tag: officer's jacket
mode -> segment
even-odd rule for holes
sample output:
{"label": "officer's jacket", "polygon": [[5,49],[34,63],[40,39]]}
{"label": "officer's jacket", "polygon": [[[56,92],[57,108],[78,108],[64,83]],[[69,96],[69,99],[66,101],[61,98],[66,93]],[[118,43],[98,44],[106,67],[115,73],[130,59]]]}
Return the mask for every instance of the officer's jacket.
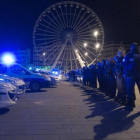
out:
{"label": "officer's jacket", "polygon": [[107,74],[111,76],[115,75],[114,74],[114,68],[115,64],[113,63],[109,63],[108,65]]}
{"label": "officer's jacket", "polygon": [[100,79],[103,75],[102,74],[102,67],[100,66],[97,67],[97,71],[98,79],[100,76]]}
{"label": "officer's jacket", "polygon": [[124,72],[125,74],[130,76],[131,74],[135,73],[140,72],[140,53],[136,50],[132,50],[134,51],[130,51],[123,60]]}
{"label": "officer's jacket", "polygon": [[114,68],[114,74],[115,76],[119,74],[120,75],[124,74],[123,73],[123,64],[122,66],[123,57],[119,58],[118,59],[118,60],[115,65]]}

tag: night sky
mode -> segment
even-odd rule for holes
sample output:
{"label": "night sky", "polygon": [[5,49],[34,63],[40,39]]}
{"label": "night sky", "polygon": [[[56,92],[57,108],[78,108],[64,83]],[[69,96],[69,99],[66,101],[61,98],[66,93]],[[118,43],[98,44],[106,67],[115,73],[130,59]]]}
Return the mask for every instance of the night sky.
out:
{"label": "night sky", "polygon": [[[9,49],[32,48],[33,46],[33,38],[32,40],[33,33],[33,29],[36,21],[40,14],[48,7],[57,2],[59,2],[62,0],[0,0],[0,50],[4,49],[11,50]],[[125,44],[126,43],[138,42],[140,46],[140,0],[76,0],[76,1],[84,4],[91,8],[98,16],[100,19],[103,25],[105,33],[105,42],[109,42],[113,41],[119,44],[122,40]]]}

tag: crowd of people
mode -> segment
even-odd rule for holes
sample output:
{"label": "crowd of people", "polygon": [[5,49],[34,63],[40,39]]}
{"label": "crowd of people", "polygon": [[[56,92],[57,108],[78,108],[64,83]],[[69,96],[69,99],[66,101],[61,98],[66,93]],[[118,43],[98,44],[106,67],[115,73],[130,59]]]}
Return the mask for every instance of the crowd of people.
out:
{"label": "crowd of people", "polygon": [[132,111],[135,106],[135,102],[136,98],[135,93],[135,82],[137,85],[140,92],[140,54],[139,52],[137,43],[133,43],[131,46],[131,50],[125,57],[122,50],[118,50],[117,56],[112,57],[108,59],[100,61],[95,64],[93,64],[88,67],[86,66],[82,68],[75,70],[73,70],[68,73],[69,79],[71,81],[77,81],[81,82],[86,86],[90,86],[94,88],[97,88],[97,80],[99,84],[99,90],[105,94],[105,95],[110,97],[122,104],[126,106],[126,110],[128,110]]}

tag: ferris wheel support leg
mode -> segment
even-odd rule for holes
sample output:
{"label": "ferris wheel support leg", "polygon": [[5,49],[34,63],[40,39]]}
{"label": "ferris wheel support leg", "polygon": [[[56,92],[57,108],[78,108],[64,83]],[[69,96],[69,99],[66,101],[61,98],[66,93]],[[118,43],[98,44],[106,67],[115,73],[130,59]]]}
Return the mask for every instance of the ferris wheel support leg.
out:
{"label": "ferris wheel support leg", "polygon": [[72,46],[72,48],[80,64],[81,68],[85,67],[85,65],[81,57],[78,52],[77,50],[76,52],[76,48],[75,48],[73,43],[71,42],[73,41],[70,41]]}
{"label": "ferris wheel support leg", "polygon": [[51,70],[55,68],[63,52],[65,47],[68,40],[66,40],[64,44],[62,46],[61,50],[56,59],[55,62],[54,62]]}

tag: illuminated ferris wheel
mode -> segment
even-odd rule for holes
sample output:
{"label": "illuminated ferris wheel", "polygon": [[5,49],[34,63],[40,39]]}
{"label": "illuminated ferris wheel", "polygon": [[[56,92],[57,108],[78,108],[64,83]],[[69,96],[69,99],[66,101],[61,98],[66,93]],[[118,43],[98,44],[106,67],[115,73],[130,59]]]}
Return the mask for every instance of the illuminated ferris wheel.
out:
{"label": "illuminated ferris wheel", "polygon": [[52,66],[54,69],[57,65],[61,68],[66,70],[71,69],[76,69],[80,67],[94,63],[95,61],[100,55],[104,41],[104,32],[102,24],[100,20],[96,14],[88,7],[80,3],[69,1],[63,1],[65,2],[60,2],[53,5],[49,7],[41,14],[37,20],[35,25],[33,34],[34,52],[33,60],[35,65],[39,65]]}

